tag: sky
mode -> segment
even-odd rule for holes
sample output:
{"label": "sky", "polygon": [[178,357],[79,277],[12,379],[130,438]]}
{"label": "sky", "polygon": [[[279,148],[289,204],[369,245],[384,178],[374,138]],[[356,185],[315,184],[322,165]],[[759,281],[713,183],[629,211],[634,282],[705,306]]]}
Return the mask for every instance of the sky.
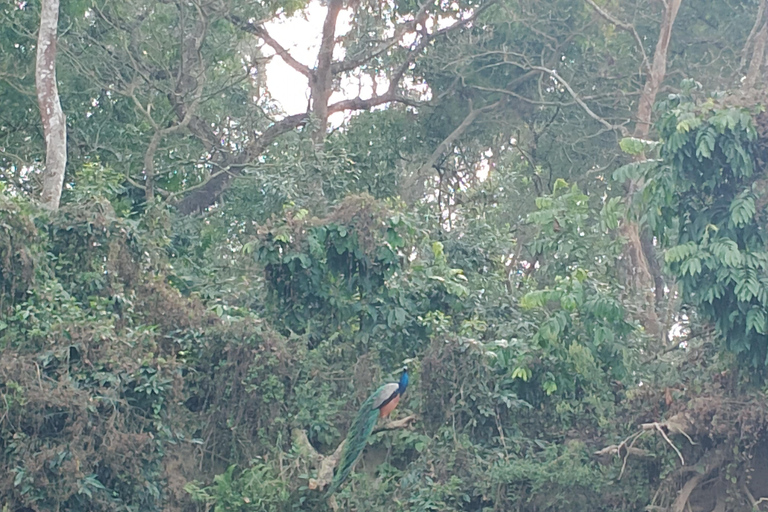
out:
{"label": "sky", "polygon": [[[328,9],[315,0],[310,2],[306,8],[290,17],[282,16],[278,19],[265,24],[266,31],[288,51],[295,59],[311,68],[315,66],[317,53],[319,49],[323,23]],[[286,115],[303,113],[308,110],[309,88],[307,77],[293,69],[274,53],[267,44],[262,49],[265,57],[274,56],[266,66],[267,86],[272,98],[281,108]],[[331,96],[330,103],[344,99],[358,97],[365,99],[371,97],[375,87],[382,92],[390,85],[384,77],[375,84],[368,74],[360,77],[347,77],[342,82],[340,92],[336,92]],[[342,10],[337,21],[336,37],[346,34],[350,29],[352,14],[350,10]],[[335,127],[339,127],[350,114],[339,112],[330,116],[329,123]],[[489,170],[486,165],[481,165],[476,173],[482,182],[487,178]],[[437,21],[437,26],[440,28],[456,21],[450,18]],[[418,87],[424,99],[429,99],[431,91],[424,87]],[[343,50],[337,46],[334,51],[334,59],[343,59]],[[414,41],[405,37],[401,44],[408,45]]]}
{"label": "sky", "polygon": [[[265,24],[266,31],[286,49],[295,59],[311,68],[315,67],[317,54],[319,49],[323,23],[328,9],[315,0],[310,2],[306,8],[290,17],[282,16],[278,19]],[[286,115],[302,113],[307,111],[309,92],[308,79],[285,63],[280,57],[275,56],[268,63],[266,69],[268,88],[273,99],[279,104]],[[358,77],[349,76],[342,80],[341,91],[333,93],[330,102],[359,97],[366,99],[373,95],[374,87],[382,94],[390,85],[384,76],[375,83],[369,75],[364,74]],[[346,9],[341,11],[337,21],[336,36],[342,36],[351,29],[352,12]],[[339,126],[348,114],[340,112],[332,115],[329,120],[332,125]],[[429,94],[428,87],[413,87],[421,93],[423,98],[428,100]],[[338,46],[334,50],[334,59],[340,60],[344,57],[342,48]],[[416,37],[411,34],[404,37],[400,44],[410,45]],[[265,57],[274,56],[274,52],[267,44],[262,49]]]}
{"label": "sky", "polygon": [[[290,52],[295,59],[311,68],[315,66],[321,38],[322,26],[328,9],[314,0],[302,11],[289,18],[282,16],[278,19],[265,24],[265,28],[271,36]],[[274,57],[268,63],[266,69],[268,88],[273,99],[279,104],[286,115],[302,113],[307,111],[309,92],[308,78],[285,63],[280,57]],[[338,93],[331,97],[331,102],[358,96],[358,82],[353,80],[348,80],[342,85],[348,94]],[[337,36],[343,35],[350,30],[351,12],[343,9],[337,21]],[[343,114],[339,113],[331,118],[331,124],[339,124],[343,119]],[[370,96],[373,90],[370,84],[363,87],[361,92]],[[266,57],[275,54],[266,44],[263,49]],[[341,58],[338,46],[333,54],[336,59]]]}

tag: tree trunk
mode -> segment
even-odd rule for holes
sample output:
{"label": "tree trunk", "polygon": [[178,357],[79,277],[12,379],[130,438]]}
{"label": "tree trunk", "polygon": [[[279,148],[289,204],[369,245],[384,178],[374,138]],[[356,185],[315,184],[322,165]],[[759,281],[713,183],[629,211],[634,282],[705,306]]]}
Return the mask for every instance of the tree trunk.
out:
{"label": "tree trunk", "polygon": [[634,136],[640,138],[646,138],[650,130],[652,119],[652,111],[658,92],[666,74],[668,50],[671,38],[672,29],[681,4],[683,0],[670,0],[665,10],[657,43],[655,49],[650,71],[647,76],[645,85],[639,101],[637,116],[637,122]]}
{"label": "tree trunk", "polygon": [[42,0],[40,25],[36,58],[36,86],[38,102],[45,137],[46,155],[41,201],[44,207],[51,210],[57,210],[60,202],[67,158],[66,133],[66,120],[60,104],[55,69],[57,30],[59,11],[59,0]]}
{"label": "tree trunk", "polygon": [[[660,268],[657,262],[651,235],[648,230],[629,220],[622,230],[627,240],[626,254],[635,289],[640,291],[646,302],[644,314],[642,321],[647,332],[658,337],[662,335],[662,326],[656,311],[656,305],[663,296],[663,281]],[[672,31],[682,0],[670,0],[665,9],[653,57],[639,102],[634,136],[638,138],[647,138],[652,124],[652,112],[655,101],[666,74],[668,49],[670,44]],[[638,189],[642,188],[642,181],[631,180],[627,188],[627,196],[631,197]]]}
{"label": "tree trunk", "polygon": [[314,129],[312,139],[315,144],[321,143],[325,138],[329,114],[328,107],[328,102],[333,91],[333,84],[332,61],[337,20],[343,5],[342,0],[329,0],[328,5],[328,12],[324,22],[320,48],[318,54],[318,61],[316,69],[310,74],[310,85],[312,101],[312,109],[317,125]]}
{"label": "tree trunk", "polygon": [[754,25],[742,52],[741,67],[743,69],[746,63],[747,58],[751,47],[752,53],[749,62],[748,70],[742,87],[746,90],[754,88],[762,76],[762,72],[765,62],[765,58],[766,44],[768,44],[768,24],[766,24],[766,0],[761,0]]}

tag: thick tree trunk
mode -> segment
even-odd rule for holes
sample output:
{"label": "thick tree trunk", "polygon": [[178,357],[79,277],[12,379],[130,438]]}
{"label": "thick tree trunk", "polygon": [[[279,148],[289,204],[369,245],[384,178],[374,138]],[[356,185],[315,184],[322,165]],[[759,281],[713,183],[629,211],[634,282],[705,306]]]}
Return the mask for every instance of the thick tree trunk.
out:
{"label": "thick tree trunk", "polygon": [[333,90],[333,83],[332,62],[337,20],[343,4],[342,0],[329,0],[328,5],[328,12],[324,22],[320,49],[318,53],[318,61],[316,69],[310,74],[310,82],[313,116],[317,124],[312,135],[313,142],[319,144],[324,140],[329,116],[328,103]]}
{"label": "thick tree trunk", "polygon": [[[628,221],[623,230],[627,243],[626,254],[630,271],[632,272],[634,288],[642,293],[646,302],[643,321],[646,331],[655,336],[661,336],[663,329],[656,310],[656,304],[663,296],[663,280],[650,233],[633,221]],[[666,5],[653,57],[649,67],[644,88],[639,100],[634,136],[638,138],[647,138],[652,124],[652,110],[661,86],[666,76],[667,58],[673,26],[683,0],[670,0]],[[632,180],[628,185],[627,196],[631,197],[642,186],[642,182]]]}
{"label": "thick tree trunk", "polygon": [[60,104],[55,69],[57,30],[59,11],[59,0],[42,0],[41,15],[36,58],[36,85],[38,102],[44,131],[46,150],[45,168],[41,198],[42,205],[51,210],[57,210],[60,202],[67,158],[66,133],[66,120]]}
{"label": "thick tree trunk", "polygon": [[682,0],[670,0],[664,12],[658,40],[655,49],[650,71],[647,76],[645,85],[640,98],[637,114],[637,122],[635,130],[635,137],[644,138],[648,135],[652,121],[652,109],[662,83],[666,75],[667,57],[672,31]]}
{"label": "thick tree trunk", "polygon": [[741,67],[743,69],[751,49],[751,56],[746,76],[743,83],[743,89],[748,90],[754,88],[763,76],[763,72],[765,61],[766,44],[768,44],[768,24],[766,24],[766,0],[761,0],[758,10],[754,26],[745,44],[742,52]]}

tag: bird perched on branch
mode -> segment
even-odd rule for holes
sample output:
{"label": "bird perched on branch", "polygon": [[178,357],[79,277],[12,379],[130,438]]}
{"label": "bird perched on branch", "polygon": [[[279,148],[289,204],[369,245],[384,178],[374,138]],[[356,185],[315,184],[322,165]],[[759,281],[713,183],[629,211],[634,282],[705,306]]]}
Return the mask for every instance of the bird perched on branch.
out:
{"label": "bird perched on branch", "polygon": [[386,417],[394,410],[407,387],[409,379],[407,365],[402,370],[399,382],[388,383],[381,386],[363,402],[348,432],[337,471],[326,494],[326,498],[332,495],[348,477],[355,463],[365,447],[378,419]]}

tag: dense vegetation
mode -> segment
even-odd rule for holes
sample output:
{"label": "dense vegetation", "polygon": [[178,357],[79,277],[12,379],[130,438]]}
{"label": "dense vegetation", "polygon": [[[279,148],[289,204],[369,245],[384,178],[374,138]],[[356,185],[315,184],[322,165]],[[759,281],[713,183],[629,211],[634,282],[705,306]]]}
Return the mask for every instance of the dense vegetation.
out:
{"label": "dense vegetation", "polygon": [[[63,112],[67,115],[67,167],[60,208],[41,207],[39,197],[46,175],[46,146],[35,96],[35,57],[41,2],[0,2],[0,508],[8,512],[365,510],[370,511],[765,511],[768,498],[768,409],[765,384],[768,355],[768,117],[765,110],[767,1],[675,0],[525,0],[434,2],[168,1],[71,1],[61,3],[56,64]],[[404,361],[411,367],[411,385],[387,427],[375,433],[349,482],[330,503],[322,499],[333,455],[361,403],[380,383],[393,380]],[[306,9],[324,19],[310,65],[291,56],[297,49],[271,35],[282,21]],[[270,62],[280,60],[309,85],[311,101],[305,113],[285,115],[270,89]]]}

